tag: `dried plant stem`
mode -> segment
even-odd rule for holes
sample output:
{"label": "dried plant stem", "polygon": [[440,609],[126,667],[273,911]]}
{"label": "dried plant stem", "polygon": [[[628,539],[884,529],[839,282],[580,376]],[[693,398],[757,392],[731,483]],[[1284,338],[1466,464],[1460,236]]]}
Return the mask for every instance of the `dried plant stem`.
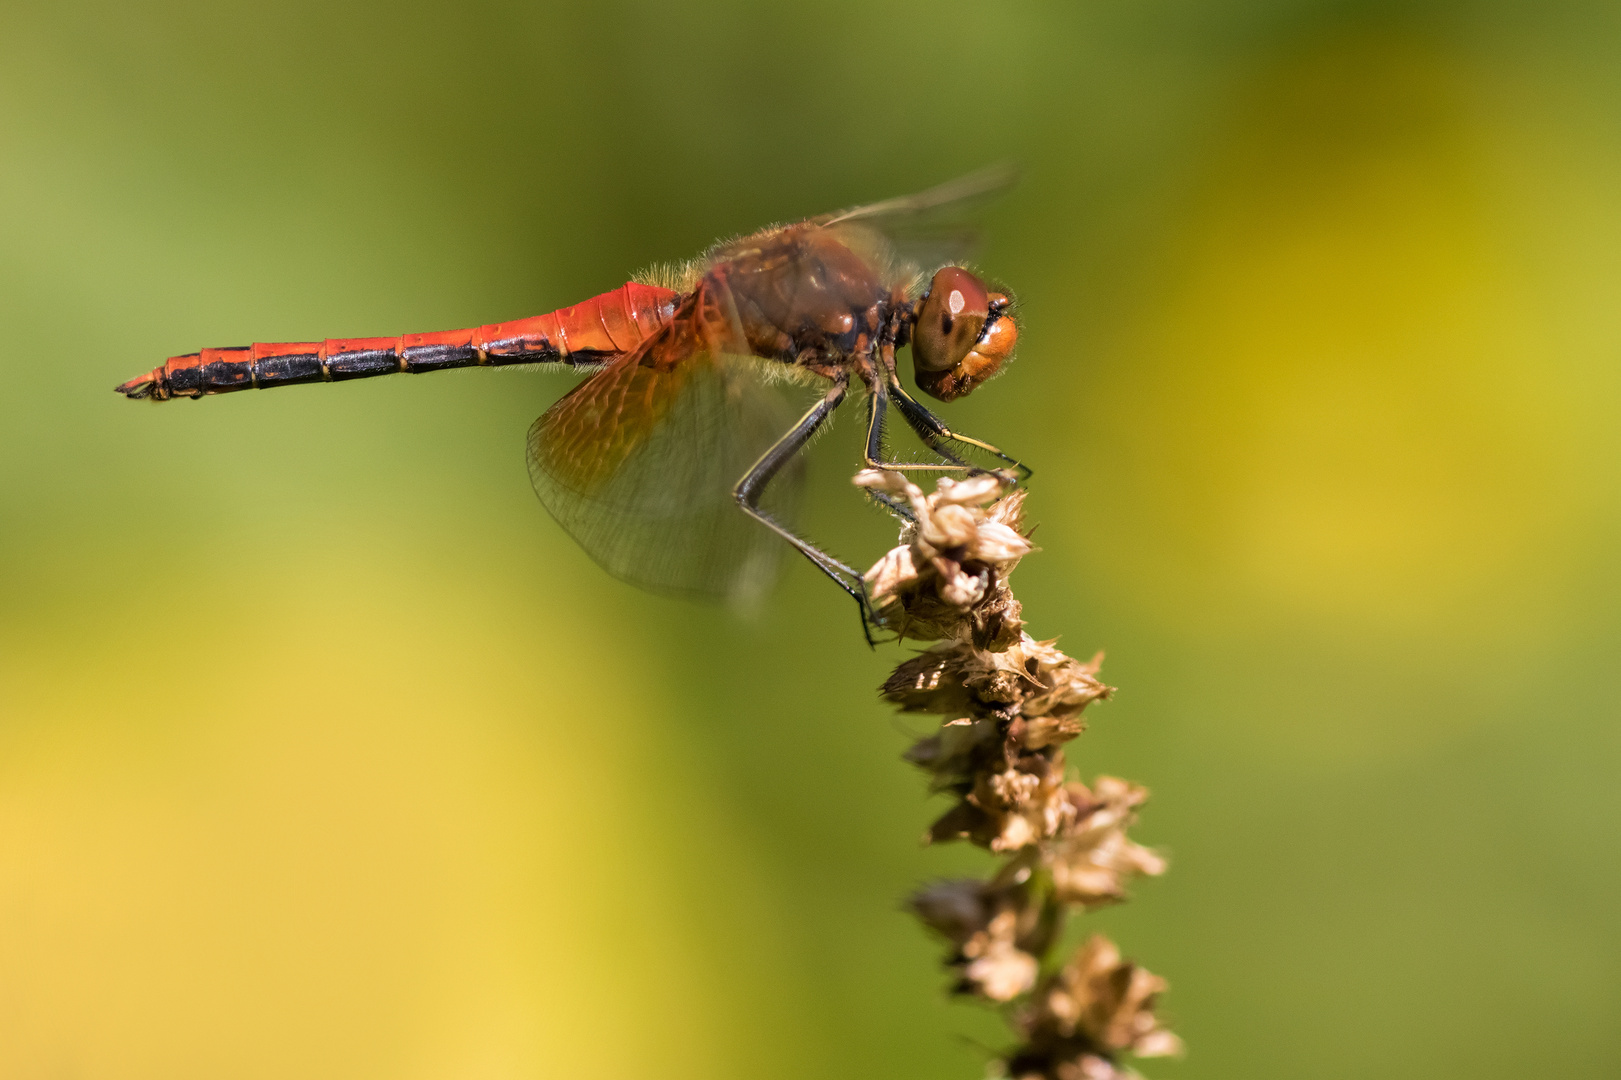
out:
{"label": "dried plant stem", "polygon": [[854,481],[909,506],[914,518],[896,547],[865,575],[872,597],[897,637],[936,643],[900,665],[881,690],[902,711],[942,715],[940,731],[914,744],[905,757],[930,774],[932,791],[951,793],[956,803],[928,829],[927,841],[967,840],[1001,857],[990,878],[939,881],[913,895],[910,908],[949,942],[955,991],[1000,1006],[1021,1040],[996,1062],[1001,1074],[1021,1080],[1114,1080],[1135,1075],[1120,1058],[1177,1055],[1182,1043],[1154,1015],[1164,981],[1123,958],[1110,940],[1095,934],[1061,965],[1052,958],[1069,914],[1121,901],[1130,876],[1163,873],[1165,860],[1125,835],[1148,791],[1112,776],[1098,777],[1091,786],[1068,779],[1062,745],[1082,732],[1081,712],[1112,691],[1097,679],[1102,654],[1083,664],[1025,633],[1020,605],[1007,586],[1008,575],[1032,547],[1022,530],[1023,489],[1010,492],[994,474],[941,481],[928,496],[898,473],[866,469]]}

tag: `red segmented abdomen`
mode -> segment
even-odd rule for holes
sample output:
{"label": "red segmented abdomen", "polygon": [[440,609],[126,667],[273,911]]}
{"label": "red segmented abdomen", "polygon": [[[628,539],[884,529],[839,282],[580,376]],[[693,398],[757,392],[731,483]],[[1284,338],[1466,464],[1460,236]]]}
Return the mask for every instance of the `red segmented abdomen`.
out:
{"label": "red segmented abdomen", "polygon": [[130,398],[196,397],[229,391],[324,381],[336,381],[398,373],[420,373],[458,367],[543,363],[598,365],[631,350],[672,319],[679,295],[671,290],[632,282],[573,306],[538,316],[470,329],[407,335],[392,338],[330,339],[320,342],[258,343],[245,347],[209,349],[169,359],[166,363],[115,388]]}

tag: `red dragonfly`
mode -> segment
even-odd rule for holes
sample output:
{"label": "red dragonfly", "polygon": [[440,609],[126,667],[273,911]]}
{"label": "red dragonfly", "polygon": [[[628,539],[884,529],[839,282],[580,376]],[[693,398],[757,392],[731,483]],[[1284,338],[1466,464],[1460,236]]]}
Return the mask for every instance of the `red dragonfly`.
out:
{"label": "red dragonfly", "polygon": [[[443,332],[207,349],[177,357],[115,388],[128,397],[156,400],[472,366],[536,365],[593,372],[533,423],[528,436],[528,465],[537,496],[566,531],[609,573],[651,591],[734,598],[756,593],[771,579],[782,537],[857,600],[866,626],[877,621],[859,573],[795,533],[791,518],[800,465],[798,455],[854,387],[867,393],[866,465],[901,470],[980,471],[965,456],[983,452],[1029,476],[1029,470],[992,445],[955,432],[902,388],[895,353],[910,342],[916,383],[928,395],[948,402],[969,393],[1008,361],[1018,334],[1010,297],[958,264],[972,233],[961,225],[961,208],[1006,185],[1008,174],[993,169],[915,195],[774,227],[722,244],[683,268],[653,273],[570,307],[517,321]],[[891,403],[938,461],[886,461],[884,418]],[[795,422],[772,385],[786,381],[825,386],[823,395]]]}

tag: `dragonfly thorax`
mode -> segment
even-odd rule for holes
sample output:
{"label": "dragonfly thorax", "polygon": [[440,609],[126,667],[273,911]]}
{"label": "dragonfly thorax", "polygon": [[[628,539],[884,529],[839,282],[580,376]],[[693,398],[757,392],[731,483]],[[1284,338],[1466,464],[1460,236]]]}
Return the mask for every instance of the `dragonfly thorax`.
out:
{"label": "dragonfly thorax", "polygon": [[831,231],[808,225],[787,228],[752,245],[728,253],[728,260],[712,272],[721,276],[750,352],[759,356],[791,362],[834,365],[873,348],[883,328],[892,324],[897,309],[905,304],[905,295],[885,282],[870,263],[844,245]]}

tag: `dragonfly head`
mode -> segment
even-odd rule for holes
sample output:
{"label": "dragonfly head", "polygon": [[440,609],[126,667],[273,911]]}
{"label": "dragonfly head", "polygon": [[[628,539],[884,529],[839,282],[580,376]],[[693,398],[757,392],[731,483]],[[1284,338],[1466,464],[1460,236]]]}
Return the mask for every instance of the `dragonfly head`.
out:
{"label": "dragonfly head", "polygon": [[1012,352],[1017,339],[1017,326],[1010,312],[1011,298],[1004,293],[989,291],[982,280],[962,267],[948,266],[937,271],[919,304],[912,336],[915,380],[920,389],[936,399],[948,402],[965,395],[999,371]]}

